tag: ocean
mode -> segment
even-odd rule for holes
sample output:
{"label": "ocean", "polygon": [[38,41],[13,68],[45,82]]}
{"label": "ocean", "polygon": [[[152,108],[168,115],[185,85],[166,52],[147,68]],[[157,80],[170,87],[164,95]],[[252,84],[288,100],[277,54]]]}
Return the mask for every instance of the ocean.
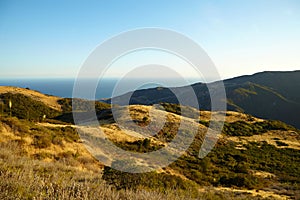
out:
{"label": "ocean", "polygon": [[[74,78],[20,78],[2,78],[0,81],[0,86],[13,86],[18,87],[27,88],[38,91],[45,94],[67,98],[71,98],[73,93],[73,88],[75,80]],[[202,81],[194,78],[189,78],[191,79],[187,79],[187,82],[183,82],[176,79],[168,79],[167,85],[162,85],[157,83],[167,82],[165,80],[158,80],[149,79],[145,80],[139,79],[134,79],[126,80],[125,85],[128,85],[127,89],[126,89],[121,93],[116,93],[115,96],[120,95],[126,92],[134,91],[136,89],[144,89],[151,88],[159,86],[170,87],[174,87],[183,86]],[[95,99],[99,100],[100,99],[111,98],[113,93],[114,88],[120,79],[116,78],[103,78],[98,84],[95,96]],[[91,99],[89,95],[84,94],[84,91],[81,96],[75,96],[79,98],[84,98]],[[96,79],[86,79],[85,83],[88,83]],[[144,84],[140,85],[142,81]]]}

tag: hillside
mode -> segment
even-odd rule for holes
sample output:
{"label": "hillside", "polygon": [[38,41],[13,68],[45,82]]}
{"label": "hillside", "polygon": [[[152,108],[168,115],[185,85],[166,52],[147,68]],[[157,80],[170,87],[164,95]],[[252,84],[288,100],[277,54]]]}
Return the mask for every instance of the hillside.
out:
{"label": "hillside", "polygon": [[[252,75],[238,77],[230,79],[224,80],[224,84],[227,97],[227,110],[242,112],[266,119],[273,119],[280,120],[297,127],[300,128],[300,122],[299,118],[300,112],[300,94],[299,90],[300,86],[300,71],[294,71],[290,72],[263,72]],[[138,90],[133,93],[128,93],[119,97],[115,97],[114,102],[119,103],[124,96],[132,95],[131,97],[130,104],[137,104],[150,105],[164,102],[167,103],[178,103],[177,99],[173,93],[167,88],[163,88],[159,87],[150,89]],[[197,83],[192,85],[193,88],[198,98],[201,111],[202,110],[210,110],[210,98],[206,84],[202,83]],[[186,87],[172,88],[184,97],[186,94]],[[110,100],[107,101],[109,104]]]}
{"label": "hillside", "polygon": [[[167,199],[299,199],[300,167],[300,131],[293,127],[279,121],[265,120],[246,114],[230,111],[226,113],[226,121],[221,135],[214,149],[203,160],[198,157],[200,147],[210,122],[211,112],[201,110],[199,121],[186,116],[180,116],[181,112],[178,105],[165,103],[161,104],[164,108],[140,105],[132,105],[128,107],[116,107],[117,111],[122,117],[122,122],[126,123],[132,117],[135,123],[144,128],[150,121],[161,120],[161,116],[166,116],[166,123],[158,133],[149,137],[143,132],[129,125],[121,129],[112,117],[109,104],[96,104],[98,117],[101,127],[108,139],[118,146],[127,151],[138,152],[152,152],[164,147],[175,138],[181,120],[190,121],[190,126],[183,127],[186,135],[194,128],[199,130],[192,144],[185,153],[169,166],[154,172],[139,174],[132,174],[118,171],[105,166],[97,161],[86,149],[76,130],[77,126],[73,125],[70,114],[71,105],[69,99],[57,99],[62,110],[51,117],[45,119],[35,118],[22,118],[22,114],[16,111],[11,118],[8,112],[1,113],[0,122],[0,198],[13,198],[30,199],[34,198],[53,199]],[[14,102],[18,106],[30,104],[38,105],[36,112],[52,111],[50,107],[34,98],[27,99],[23,94],[2,93],[11,95],[11,99],[17,98],[22,101]],[[81,106],[77,108],[80,112],[88,111],[86,104],[91,102],[82,100]],[[116,164],[113,157],[105,158],[111,161],[112,165]],[[80,127],[81,132],[87,130],[92,127]],[[125,116],[126,109],[130,109],[130,116]],[[131,162],[133,168],[138,163]],[[190,108],[191,112],[199,112],[194,109]],[[101,136],[91,136],[99,137],[97,141],[101,141]],[[148,117],[150,109],[152,118]],[[130,161],[130,157],[125,160]]]}
{"label": "hillside", "polygon": [[[199,150],[203,140],[203,135],[206,131],[206,127],[209,123],[210,113],[206,111],[201,113],[199,128],[198,134],[186,154],[182,156],[175,162],[159,172],[176,176],[188,182],[181,184],[179,180],[175,181],[179,188],[186,188],[185,184],[189,183],[191,188],[194,183],[203,186],[212,186],[218,189],[225,188],[234,188],[254,193],[275,192],[272,194],[283,194],[285,190],[290,192],[297,196],[297,188],[288,186],[291,182],[296,184],[299,180],[300,136],[298,130],[279,121],[271,121],[263,120],[247,115],[241,113],[231,112],[227,112],[227,118],[222,135],[214,149],[208,156],[203,159],[198,158]],[[144,152],[149,152],[161,148],[174,137],[179,122],[181,118],[174,112],[167,113],[167,123],[161,131],[150,139],[149,144],[145,145],[145,139],[141,138],[138,133],[134,135],[130,132],[122,131],[117,129],[114,123],[104,125],[107,136],[118,145],[124,149],[133,151]],[[109,168],[104,168],[104,179],[120,188],[130,188],[135,187],[136,182],[151,188],[153,183],[148,183],[147,175],[140,177],[118,172]],[[134,105],[129,108],[134,113],[132,116],[137,122],[143,124],[145,115],[152,107],[150,106],[138,106]],[[131,130],[130,127],[126,127],[127,131]],[[155,175],[147,173],[151,177]],[[116,173],[121,177],[117,178]],[[124,121],[129,120],[124,117]],[[289,165],[288,169],[284,166]],[[159,180],[156,184],[160,185]],[[190,131],[189,127],[186,131]],[[136,165],[132,162],[132,166]]]}
{"label": "hillside", "polygon": [[32,90],[23,88],[12,87],[8,86],[0,86],[0,94],[10,93],[13,94],[21,94],[31,98],[34,100],[39,101],[43,103],[52,109],[60,111],[61,110],[61,106],[59,105],[58,100],[62,98],[43,94],[37,91]]}

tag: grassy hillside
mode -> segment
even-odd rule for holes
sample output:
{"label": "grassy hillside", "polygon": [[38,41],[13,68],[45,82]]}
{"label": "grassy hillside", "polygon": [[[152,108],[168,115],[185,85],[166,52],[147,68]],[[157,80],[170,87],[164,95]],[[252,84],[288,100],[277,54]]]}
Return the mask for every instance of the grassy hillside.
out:
{"label": "grassy hillside", "polygon": [[[46,100],[42,100],[37,98],[37,96],[43,96],[39,92],[34,92],[35,96],[32,96],[33,91],[26,89],[21,90],[23,92],[18,92],[19,90],[13,92],[5,92],[2,87],[2,93],[0,93],[0,114],[7,116],[14,116],[20,119],[25,119],[31,121],[50,121],[57,120],[56,123],[60,122],[73,123],[72,112],[73,107],[72,104],[72,99],[68,98],[63,98],[49,97],[51,100],[56,99],[57,103],[51,102],[53,106],[49,106]],[[73,109],[78,112],[89,112],[93,108],[95,108],[96,112],[99,112],[106,109],[110,109],[110,105],[102,102],[96,102],[80,99],[75,99],[77,108]],[[10,109],[9,102],[11,102],[12,106]],[[7,91],[11,91],[11,87],[10,89]]]}
{"label": "grassy hillside", "polygon": [[[186,155],[181,156],[178,160],[166,168],[162,169],[164,173],[171,175],[176,174],[177,178],[169,178],[161,175],[157,178],[155,174],[151,173],[141,175],[124,173],[108,168],[104,168],[104,180],[118,188],[137,187],[141,186],[149,188],[164,188],[174,184],[178,188],[194,188],[195,184],[202,187],[207,186],[219,188],[228,187],[244,190],[252,190],[262,192],[271,191],[279,195],[284,195],[292,197],[299,197],[300,169],[300,146],[299,144],[300,134],[299,130],[279,121],[272,121],[262,120],[246,115],[239,114],[230,112],[228,115],[228,120],[225,124],[222,136],[214,149],[208,156],[203,159],[199,159],[198,155],[203,136],[201,134],[204,127],[200,129],[199,134],[189,149]],[[173,134],[166,125],[162,131],[147,143],[143,140],[136,140],[139,142],[120,142],[115,138],[123,134],[119,131],[114,138],[110,134],[110,139],[123,148],[127,150],[145,152],[160,148],[160,144],[155,142],[156,140],[167,141],[169,134]],[[145,107],[139,106],[133,106],[134,112],[144,113]],[[204,116],[200,123],[206,125],[210,122],[206,121]],[[138,122],[143,117],[139,115]],[[176,120],[166,122],[173,123],[177,121]],[[167,137],[167,140],[162,140],[162,137]],[[176,114],[170,114],[176,118]],[[154,181],[149,183],[149,179]],[[183,179],[188,182],[182,182]],[[172,111],[176,111],[176,107]]]}
{"label": "grassy hillside", "polygon": [[58,99],[59,101],[61,98],[54,96],[43,94],[39,92],[34,90],[30,90],[29,88],[24,88],[5,86],[0,86],[0,94],[10,93],[13,94],[21,94],[31,98],[34,100],[41,102],[51,108],[55,110],[61,111],[61,107],[58,103]]}
{"label": "grassy hillside", "polygon": [[[21,120],[14,118],[0,117],[0,124],[1,133],[0,138],[0,198],[5,199],[114,199],[198,199],[254,199],[250,194],[235,194],[229,191],[221,191],[208,187],[198,191],[197,186],[193,181],[184,180],[177,176],[164,173],[155,172],[134,177],[130,174],[125,174],[114,171],[109,168],[103,170],[103,166],[95,160],[89,154],[83,147],[78,136],[71,127],[63,125],[36,124],[25,120]],[[118,184],[118,181],[123,181]]]}
{"label": "grassy hillside", "polygon": [[[122,199],[126,200],[135,199],[147,199],[151,200],[162,199],[179,199],[194,199],[186,192],[174,190],[167,190],[163,192],[155,190],[146,190],[142,189],[134,190],[130,189],[124,190],[117,190],[113,187],[107,184],[102,178],[101,174],[89,171],[79,169],[61,162],[46,162],[32,159],[24,155],[25,154],[24,149],[19,147],[19,143],[15,142],[2,143],[1,141],[0,146],[0,199],[66,199],[64,200],[74,199],[104,200],[108,199],[115,200]],[[197,199],[220,199],[230,197],[230,193],[208,191],[207,193],[198,194]],[[238,199],[247,199],[242,196]]]}
{"label": "grassy hillside", "polygon": [[[300,133],[298,129],[279,121],[260,119],[247,114],[232,112],[226,112],[226,120],[223,131],[214,149],[203,160],[198,157],[199,151],[209,124],[211,113],[207,111],[198,111],[192,108],[185,108],[190,111],[186,116],[180,116],[181,110],[178,105],[166,103],[161,104],[164,110],[158,107],[135,105],[129,107],[117,107],[119,115],[125,114],[124,110],[130,109],[130,116],[121,117],[122,122],[126,122],[132,118],[139,126],[146,127],[151,120],[160,120],[160,116],[166,116],[166,122],[162,129],[152,136],[147,138],[137,129],[129,125],[124,129],[120,129],[112,117],[109,105],[102,103],[96,103],[96,108],[100,124],[108,139],[124,150],[139,152],[150,152],[162,148],[175,137],[181,120],[191,121],[191,125],[184,128],[187,135],[192,128],[198,128],[198,133],[188,151],[175,162],[165,168],[152,172],[141,174],[133,174],[121,172],[105,166],[97,161],[86,149],[76,130],[76,126],[65,122],[71,119],[71,99],[60,99],[58,103],[61,107],[60,111],[51,108],[39,101],[20,94],[3,93],[2,98],[5,105],[8,98],[14,101],[15,110],[11,117],[6,109],[0,116],[0,199],[18,199],[164,199],[300,199]],[[87,111],[91,102],[82,100],[77,108],[78,112]],[[36,120],[43,112],[56,119]],[[199,120],[190,119],[196,112],[200,112]],[[23,117],[24,110],[30,112],[34,117]],[[148,115],[151,108],[152,118]],[[123,164],[118,162],[111,165],[118,165]],[[131,162],[129,157],[124,162]],[[137,164],[132,162],[133,166]]]}

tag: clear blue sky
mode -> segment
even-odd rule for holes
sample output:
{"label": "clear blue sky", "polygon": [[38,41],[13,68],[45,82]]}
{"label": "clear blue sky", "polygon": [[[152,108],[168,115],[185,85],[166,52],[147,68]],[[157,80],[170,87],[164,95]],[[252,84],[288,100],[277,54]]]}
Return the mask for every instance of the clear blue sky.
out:
{"label": "clear blue sky", "polygon": [[81,65],[93,49],[103,41],[114,35],[127,30],[145,27],[158,27],[171,29],[187,35],[202,46],[215,63],[222,77],[225,78],[268,70],[300,70],[300,0],[293,0],[198,0],[191,1],[163,0],[105,0],[94,1],[72,0],[0,0],[0,62],[1,72],[0,77],[75,77]]}

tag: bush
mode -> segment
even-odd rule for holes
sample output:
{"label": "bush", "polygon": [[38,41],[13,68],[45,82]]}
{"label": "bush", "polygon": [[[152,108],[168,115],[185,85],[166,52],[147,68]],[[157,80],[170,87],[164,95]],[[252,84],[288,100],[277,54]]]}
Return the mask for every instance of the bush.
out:
{"label": "bush", "polygon": [[111,107],[111,105],[103,102],[96,101],[92,101],[81,99],[76,99],[66,98],[58,100],[58,102],[61,106],[64,113],[68,113],[72,112],[73,108],[73,101],[75,102],[74,105],[76,105],[76,107],[74,107],[74,110],[79,111],[84,111],[86,112],[94,110],[99,111],[112,108]]}
{"label": "bush", "polygon": [[[28,123],[23,121],[18,120],[16,117],[10,117],[6,118],[2,118],[1,121],[6,124],[11,128],[13,132],[17,134],[22,136],[23,135],[29,132],[29,127],[30,127]],[[16,133],[17,132],[19,133]]]}
{"label": "bush", "polygon": [[35,135],[34,140],[32,144],[37,148],[45,148],[50,147],[52,143],[51,138],[48,137],[50,136],[42,135]]}
{"label": "bush", "polygon": [[155,189],[161,191],[165,191],[169,189],[186,190],[196,190],[196,186],[192,181],[184,180],[180,177],[163,173],[159,173],[153,172],[136,174],[132,173],[121,172],[113,169],[109,167],[104,167],[103,178],[108,184],[115,186],[114,187],[119,190],[122,189],[131,189],[136,190],[142,188]]}
{"label": "bush", "polygon": [[55,145],[60,145],[58,146],[64,147],[63,140],[62,138],[58,136],[54,136],[52,139],[52,143]]}
{"label": "bush", "polygon": [[56,137],[56,140],[61,139],[61,140],[65,140],[67,142],[77,142],[81,139],[80,138],[78,134],[76,129],[70,126],[65,126],[67,127],[62,127],[48,128],[49,131],[53,138]]}
{"label": "bush", "polygon": [[141,152],[146,153],[144,152],[149,152],[154,151],[162,147],[162,145],[152,144],[150,139],[147,138],[142,140],[137,140],[133,142],[115,142],[115,144],[121,148],[122,148],[127,151]]}
{"label": "bush", "polygon": [[221,177],[220,180],[220,184],[224,186],[230,187],[234,186],[241,187],[249,189],[253,189],[254,187],[258,182],[255,177],[250,177],[249,175],[241,174],[232,174],[230,175],[226,175]]}
{"label": "bush", "polygon": [[275,141],[278,147],[279,146],[289,146],[289,145],[281,141]]}

